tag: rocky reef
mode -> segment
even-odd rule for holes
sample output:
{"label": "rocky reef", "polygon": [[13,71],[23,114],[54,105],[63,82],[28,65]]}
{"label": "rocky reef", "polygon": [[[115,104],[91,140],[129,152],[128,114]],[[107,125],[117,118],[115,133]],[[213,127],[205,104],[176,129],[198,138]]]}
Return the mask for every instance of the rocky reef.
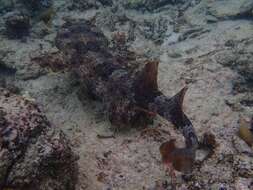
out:
{"label": "rocky reef", "polygon": [[223,65],[231,68],[237,71],[241,76],[241,78],[236,82],[235,83],[235,89],[239,91],[252,91],[253,83],[252,84],[253,78],[253,65],[251,60],[253,59],[253,50],[252,41],[251,39],[247,39],[245,40],[240,42],[232,40],[227,41],[225,45],[228,47],[227,50],[220,52],[216,55],[216,58],[219,63]]}
{"label": "rocky reef", "polygon": [[[129,127],[115,133],[111,128],[120,127],[119,121],[123,118],[129,118],[128,102],[120,103],[122,109],[115,109],[102,101],[112,102],[114,96],[104,98],[102,89],[108,81],[108,76],[114,67],[99,67],[106,62],[127,65],[134,62],[141,69],[142,63],[149,59],[159,62],[157,86],[164,95],[169,96],[176,93],[185,85],[190,86],[185,98],[184,111],[192,122],[199,140],[207,147],[196,151],[196,157],[191,175],[187,176],[177,173],[176,188],[180,190],[188,189],[235,190],[239,189],[252,190],[253,168],[252,134],[253,92],[252,80],[253,30],[252,24],[253,12],[252,0],[92,0],[0,0],[0,86],[6,89],[1,91],[0,100],[0,127],[7,130],[1,130],[0,173],[0,189],[36,189],[71,189],[76,183],[76,189],[98,190],[105,189],[116,189],[171,190],[171,178],[163,168],[159,147],[165,142],[176,138],[176,146],[185,147],[184,138],[172,124],[161,117],[153,117],[147,111],[148,119],[144,118],[144,129]],[[121,102],[123,95],[119,91],[129,85],[127,76],[118,71],[115,79],[121,75],[124,80],[115,80],[116,87],[111,94],[118,94],[116,102]],[[87,82],[87,68],[83,67],[85,60],[90,65],[89,74],[95,64],[92,78],[97,84]],[[69,23],[80,23],[80,20],[87,20],[95,27],[70,27]],[[75,165],[73,151],[80,156],[77,164],[79,180],[76,182],[73,166]],[[23,112],[27,118],[31,116],[30,125],[35,127],[24,129]],[[28,16],[30,24],[19,31],[18,23],[26,21]],[[103,98],[101,102],[92,100],[98,96]],[[243,117],[248,125],[240,124]],[[108,117],[115,122],[113,126],[108,121]],[[38,104],[44,113],[39,112]],[[131,113],[138,115],[140,110]],[[11,117],[17,118],[16,124]],[[126,53],[126,49],[135,54]],[[28,113],[28,104],[32,111]],[[86,87],[90,88],[88,96]],[[98,73],[102,77],[98,77],[94,73]],[[87,40],[86,33],[91,40]],[[56,128],[53,123],[61,128]]]}
{"label": "rocky reef", "polygon": [[7,90],[1,88],[0,91],[0,188],[2,189],[9,188],[17,190],[29,189],[48,190],[52,189],[63,190],[68,190],[75,189],[75,185],[77,178],[77,167],[76,162],[77,158],[73,152],[68,141],[63,133],[55,128],[47,119],[35,103],[17,95],[11,93]]}

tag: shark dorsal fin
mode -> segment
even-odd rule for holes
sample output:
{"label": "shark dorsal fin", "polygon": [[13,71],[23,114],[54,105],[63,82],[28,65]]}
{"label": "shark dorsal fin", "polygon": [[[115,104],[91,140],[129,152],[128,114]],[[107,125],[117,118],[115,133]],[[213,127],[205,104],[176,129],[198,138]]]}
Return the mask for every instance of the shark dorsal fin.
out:
{"label": "shark dorsal fin", "polygon": [[188,89],[188,87],[186,86],[178,92],[174,97],[174,99],[178,105],[181,110],[183,110],[183,103],[186,92]]}
{"label": "shark dorsal fin", "polygon": [[151,90],[149,91],[154,91],[158,89],[157,78],[158,72],[158,68],[159,62],[157,61],[148,61],[145,65],[143,72],[143,74],[144,80],[143,80],[145,88]]}

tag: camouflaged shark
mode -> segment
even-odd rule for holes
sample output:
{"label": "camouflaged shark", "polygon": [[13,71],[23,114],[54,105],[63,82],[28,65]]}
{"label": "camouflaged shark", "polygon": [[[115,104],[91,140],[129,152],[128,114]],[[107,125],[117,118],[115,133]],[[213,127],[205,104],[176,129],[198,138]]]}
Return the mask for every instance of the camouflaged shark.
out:
{"label": "camouflaged shark", "polygon": [[[126,49],[122,43],[125,39],[124,35],[118,34],[116,39],[121,45],[111,47],[109,41],[101,31],[94,25],[87,21],[71,21],[64,24],[57,34],[55,43],[60,52],[64,65],[75,72],[80,80],[81,85],[85,88],[87,93],[93,98],[102,102],[104,105],[110,121],[117,126],[124,125],[133,126],[148,121],[154,117],[154,113],[158,114],[175,125],[182,133],[185,138],[186,146],[188,148],[196,149],[198,145],[198,139],[192,124],[183,111],[182,106],[187,87],[183,88],[180,92],[171,98],[165,96],[158,88],[157,79],[159,62],[155,60],[147,60]],[[45,58],[46,62],[50,62],[49,58]]]}

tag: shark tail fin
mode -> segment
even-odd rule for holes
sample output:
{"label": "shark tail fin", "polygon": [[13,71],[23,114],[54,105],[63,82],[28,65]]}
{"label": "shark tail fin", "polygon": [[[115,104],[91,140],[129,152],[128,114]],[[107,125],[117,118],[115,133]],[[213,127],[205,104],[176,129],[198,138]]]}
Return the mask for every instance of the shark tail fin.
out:
{"label": "shark tail fin", "polygon": [[161,94],[161,95],[156,97],[154,102],[158,114],[165,118],[167,120],[173,123],[176,127],[182,131],[184,138],[185,136],[186,146],[189,147],[196,148],[198,145],[198,140],[196,135],[192,124],[188,117],[187,117],[183,111],[183,103],[186,92],[188,88],[187,86],[186,86],[175,95],[171,98],[167,98],[167,97]]}

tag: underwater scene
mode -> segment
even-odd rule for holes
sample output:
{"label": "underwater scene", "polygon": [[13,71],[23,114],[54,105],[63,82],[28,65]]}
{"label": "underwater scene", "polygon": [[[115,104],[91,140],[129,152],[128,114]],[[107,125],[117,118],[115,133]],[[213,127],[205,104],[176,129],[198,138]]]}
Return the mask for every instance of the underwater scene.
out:
{"label": "underwater scene", "polygon": [[0,0],[0,190],[253,190],[253,0]]}

